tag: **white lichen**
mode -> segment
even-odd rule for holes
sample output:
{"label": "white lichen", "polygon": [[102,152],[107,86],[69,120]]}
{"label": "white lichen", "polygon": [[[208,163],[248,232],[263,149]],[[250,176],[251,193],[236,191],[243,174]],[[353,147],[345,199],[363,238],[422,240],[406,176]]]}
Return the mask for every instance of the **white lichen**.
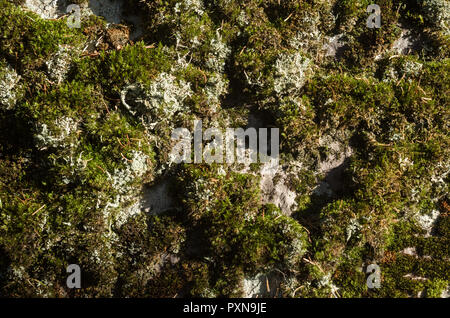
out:
{"label": "white lichen", "polygon": [[210,52],[207,60],[206,61],[206,66],[213,71],[220,73],[223,73],[225,65],[225,61],[231,52],[231,49],[224,43],[220,34],[218,30],[216,32],[216,37],[212,38],[210,44]]}
{"label": "white lichen", "polygon": [[150,87],[148,91],[148,101],[147,106],[150,110],[157,109],[163,112],[168,117],[174,114],[175,112],[183,109],[183,101],[188,97],[192,95],[190,84],[182,80],[177,82],[175,76],[165,73],[161,73],[155,81]]}
{"label": "white lichen", "polygon": [[346,242],[348,242],[354,235],[359,233],[362,227],[360,223],[359,223],[357,219],[351,219],[349,224],[346,229]]}
{"label": "white lichen", "polygon": [[213,73],[211,77],[209,75],[206,86],[204,90],[207,99],[208,105],[213,113],[219,109],[221,101],[220,98],[225,95],[228,91],[228,81],[221,75],[217,73]]}
{"label": "white lichen", "polygon": [[430,235],[434,225],[438,218],[440,214],[441,213],[437,210],[432,210],[431,213],[418,213],[415,215],[415,219],[419,225],[423,229],[426,231],[426,236]]}
{"label": "white lichen", "polygon": [[[114,223],[118,226],[123,224],[132,216],[140,213],[142,209],[138,194],[139,194],[141,187],[135,184],[138,179],[144,176],[148,169],[148,162],[149,158],[144,152],[133,150],[131,153],[131,159],[123,159],[124,168],[117,168],[111,173],[107,172],[108,179],[112,187],[116,193],[113,199],[105,202],[103,208],[103,216],[109,227]],[[101,207],[102,201],[100,198],[97,204],[97,208]]]}
{"label": "white lichen", "polygon": [[237,22],[240,27],[244,27],[250,24],[250,22],[247,15],[246,14],[245,10],[241,10],[238,17],[237,18]]}
{"label": "white lichen", "polygon": [[[60,0],[26,0],[23,5],[29,10],[34,12],[44,19],[54,19],[58,17],[64,13],[59,10]],[[65,7],[63,3],[61,6],[65,8],[68,4]]]}
{"label": "white lichen", "polygon": [[339,288],[335,285],[333,283],[331,277],[331,273],[328,273],[322,277],[318,282],[319,288],[325,288],[329,289],[334,298],[338,298],[339,296],[338,292]]}
{"label": "white lichen", "polygon": [[422,70],[424,64],[415,61],[407,60],[402,63],[398,66],[392,65],[388,66],[383,76],[383,81],[386,82],[394,81],[396,82],[402,79],[407,79],[405,80],[411,81],[413,77],[418,77]]}
{"label": "white lichen", "polygon": [[18,96],[17,86],[21,78],[10,65],[6,65],[4,68],[0,69],[0,106],[10,110],[15,104]]}
{"label": "white lichen", "polygon": [[319,29],[320,21],[320,16],[318,12],[309,12],[303,15],[298,23],[302,25],[302,28],[297,33],[290,41],[289,43],[294,49],[299,50],[310,50],[317,47],[320,43],[322,39],[322,34]]}
{"label": "white lichen", "polygon": [[275,64],[275,70],[274,89],[277,94],[282,95],[287,95],[291,94],[296,93],[302,88],[307,78],[311,63],[310,59],[304,56],[299,52],[292,54],[284,54],[280,56],[277,60]]}
{"label": "white lichen", "polygon": [[44,149],[48,147],[66,147],[73,148],[78,142],[75,135],[78,129],[78,122],[70,117],[63,117],[56,119],[50,127],[45,123],[37,124],[37,132],[35,135],[36,144],[40,149]]}
{"label": "white lichen", "polygon": [[424,13],[424,18],[430,23],[441,29],[446,35],[450,35],[450,1],[446,0],[424,0],[422,4]]}
{"label": "white lichen", "polygon": [[403,171],[410,167],[414,165],[414,162],[409,159],[408,157],[404,157],[400,155],[398,161],[399,159],[399,164]]}
{"label": "white lichen", "polygon": [[250,277],[245,277],[242,282],[243,298],[250,298],[267,297],[270,292],[267,288],[270,284],[268,275],[264,273],[259,273],[254,276]]}
{"label": "white lichen", "polygon": [[50,80],[54,81],[58,84],[64,81],[70,66],[70,61],[71,57],[69,53],[69,49],[64,47],[60,47],[58,51],[47,61],[45,63],[47,67],[47,72]]}
{"label": "white lichen", "polygon": [[143,115],[147,117],[147,121],[150,127],[153,127],[156,123],[169,120],[178,111],[184,110],[185,106],[183,102],[187,98],[192,95],[190,84],[182,80],[178,81],[173,75],[162,72],[150,86],[146,88],[139,84],[133,84],[126,87],[122,90],[121,95],[122,104],[134,115]]}
{"label": "white lichen", "polygon": [[129,185],[137,178],[141,177],[147,172],[148,166],[147,164],[148,160],[148,156],[140,151],[133,150],[131,153],[132,158],[128,160],[123,159],[124,165],[125,163],[125,168],[119,169],[116,168],[113,173],[108,176],[112,186],[117,192],[122,194],[126,194],[130,189]]}
{"label": "white lichen", "polygon": [[190,11],[190,12],[194,12],[201,17],[204,13],[204,7],[202,1],[198,0],[184,0],[177,3],[174,8],[174,13],[178,14]]}

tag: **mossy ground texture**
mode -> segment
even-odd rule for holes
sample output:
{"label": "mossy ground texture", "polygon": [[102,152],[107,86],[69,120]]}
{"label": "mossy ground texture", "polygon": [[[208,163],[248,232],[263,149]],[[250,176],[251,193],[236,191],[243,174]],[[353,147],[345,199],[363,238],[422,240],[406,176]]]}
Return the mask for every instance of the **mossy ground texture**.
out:
{"label": "mossy ground texture", "polygon": [[[132,0],[120,2],[124,11],[141,14],[140,25],[108,23],[103,17],[82,13],[81,28],[68,28],[66,16],[47,20],[26,8],[26,1],[0,0],[0,297],[234,297],[247,296],[304,297],[448,297],[450,265],[449,177],[450,165],[450,49],[450,6],[447,0],[377,1],[382,13],[382,28],[366,27],[368,1],[274,0]],[[172,130],[182,126],[192,131],[193,120],[203,120],[203,127],[246,127],[252,115],[264,122],[262,126],[280,128],[280,168],[270,177],[274,187],[283,187],[292,199],[288,210],[269,194],[262,164],[174,164],[170,158]],[[145,192],[163,181],[173,201],[163,212],[154,208],[158,202],[147,202]],[[78,264],[82,272],[82,288],[69,289],[66,284],[68,264]],[[366,283],[366,267],[372,263],[381,266],[381,288],[369,289]],[[128,34],[139,26],[141,37],[132,41]],[[249,288],[262,279],[263,283],[256,292]],[[400,43],[411,43],[405,50],[395,50]],[[76,1],[86,13],[88,1]],[[408,42],[404,32],[421,41]]]}

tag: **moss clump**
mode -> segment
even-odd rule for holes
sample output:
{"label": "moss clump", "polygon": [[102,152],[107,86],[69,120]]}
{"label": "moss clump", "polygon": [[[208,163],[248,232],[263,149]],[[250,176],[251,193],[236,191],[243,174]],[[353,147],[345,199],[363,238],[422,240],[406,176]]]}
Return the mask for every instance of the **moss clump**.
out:
{"label": "moss clump", "polygon": [[68,27],[65,20],[52,21],[48,21],[41,19],[35,14],[23,11],[6,0],[1,0],[0,5],[1,11],[3,12],[0,18],[1,26],[0,32],[1,36],[2,56],[7,59],[13,61],[14,65],[18,65],[20,70],[39,67],[44,60],[57,51],[59,46],[64,45],[76,46],[81,44],[84,38],[78,29]]}
{"label": "moss clump", "polygon": [[[209,177],[213,171],[207,167],[198,168],[186,166],[185,171],[179,174],[181,189],[185,191],[184,197],[188,198],[184,204],[189,224],[196,241],[204,241],[202,249],[197,252],[207,257],[210,263],[209,267],[212,272],[210,279],[212,283],[209,288],[222,295],[238,295],[236,288],[245,273],[250,274],[276,267],[289,272],[289,268],[297,266],[308,245],[306,232],[297,222],[281,214],[279,210],[272,206],[261,207],[257,204],[258,192],[253,178],[247,175],[242,175],[233,173],[225,176],[215,176],[213,183]],[[209,196],[214,192],[214,197]]]}

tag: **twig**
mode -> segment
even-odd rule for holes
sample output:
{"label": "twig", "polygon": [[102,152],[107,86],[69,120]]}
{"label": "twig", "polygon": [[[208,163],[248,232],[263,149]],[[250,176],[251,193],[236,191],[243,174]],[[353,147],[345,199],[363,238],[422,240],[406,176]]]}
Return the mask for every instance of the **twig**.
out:
{"label": "twig", "polygon": [[293,14],[292,12],[285,20],[284,18],[284,22],[287,22]]}
{"label": "twig", "polygon": [[45,204],[41,206],[41,207],[31,214],[33,216],[41,210],[47,205]]}

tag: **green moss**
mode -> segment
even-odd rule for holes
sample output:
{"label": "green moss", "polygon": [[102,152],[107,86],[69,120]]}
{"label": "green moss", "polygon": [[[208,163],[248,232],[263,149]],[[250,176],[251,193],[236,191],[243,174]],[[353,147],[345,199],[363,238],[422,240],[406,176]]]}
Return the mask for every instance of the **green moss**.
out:
{"label": "green moss", "polygon": [[65,20],[47,21],[39,18],[36,14],[23,11],[5,0],[0,1],[0,9],[3,13],[0,17],[1,55],[11,60],[20,65],[21,69],[39,67],[44,60],[57,51],[59,46],[64,45],[69,45],[75,47],[81,45],[84,38],[79,29],[68,27]]}

